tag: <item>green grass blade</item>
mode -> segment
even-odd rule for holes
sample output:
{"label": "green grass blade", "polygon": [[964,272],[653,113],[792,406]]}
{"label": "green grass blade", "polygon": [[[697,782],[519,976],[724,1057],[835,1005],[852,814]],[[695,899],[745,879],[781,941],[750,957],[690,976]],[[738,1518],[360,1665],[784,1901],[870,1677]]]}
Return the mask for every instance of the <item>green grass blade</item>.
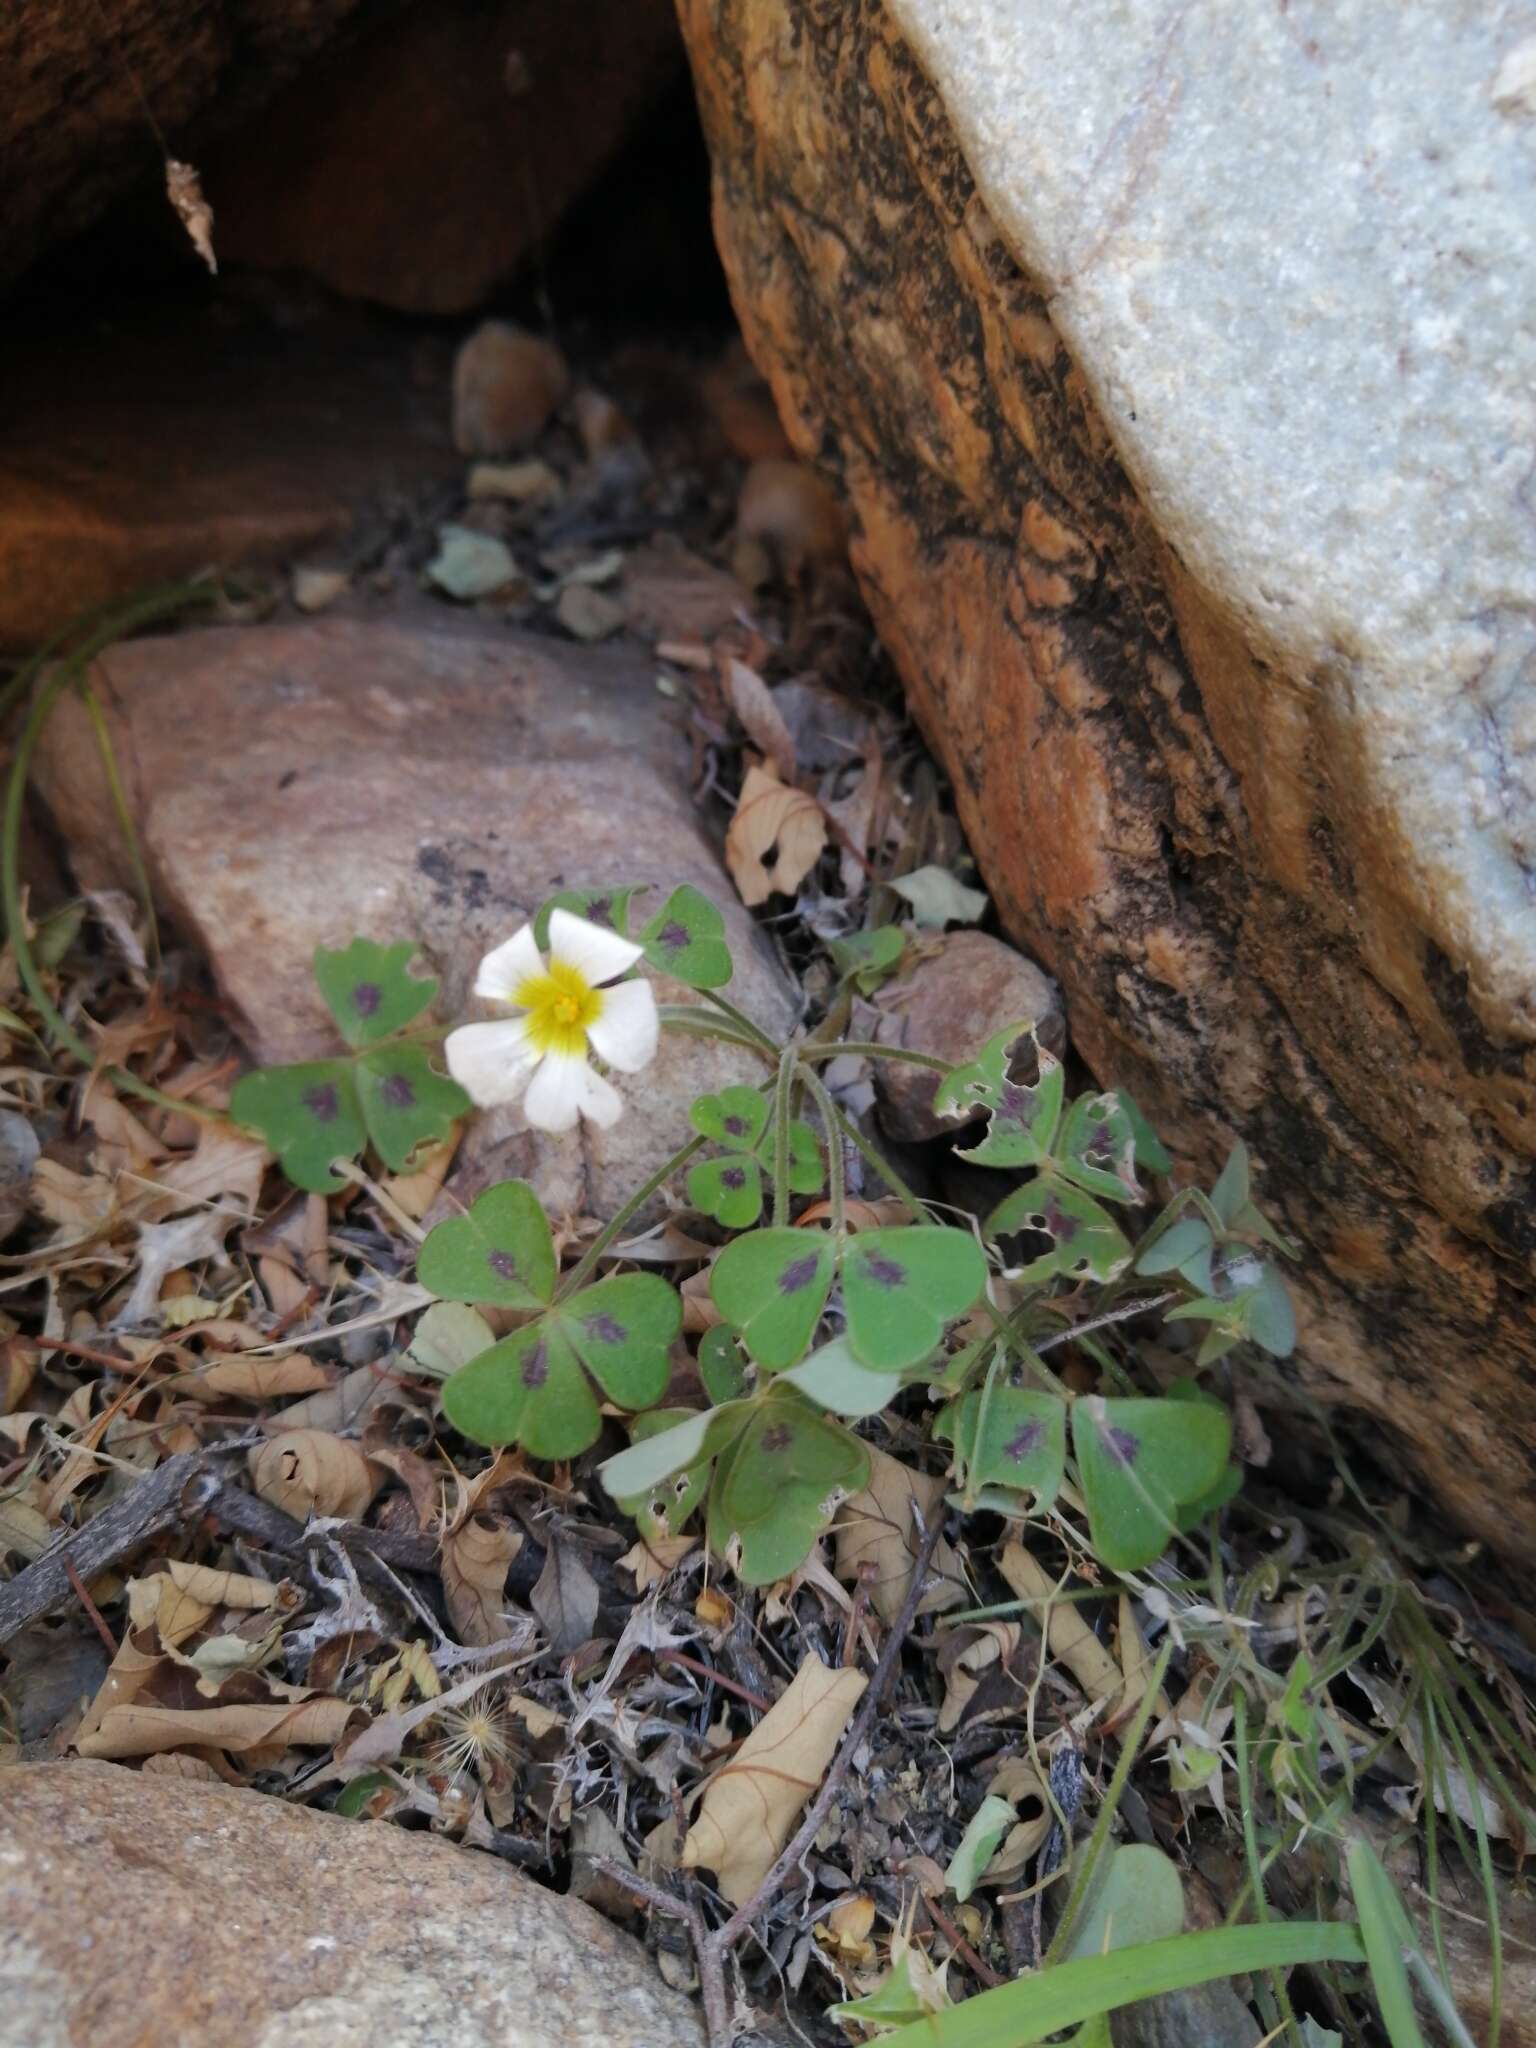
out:
{"label": "green grass blade", "polygon": [[1378,2008],[1392,2048],[1428,2048],[1415,2009],[1405,1958],[1417,1945],[1417,1939],[1394,1885],[1369,1842],[1359,1836],[1351,1843],[1347,1856],[1349,1878]]}

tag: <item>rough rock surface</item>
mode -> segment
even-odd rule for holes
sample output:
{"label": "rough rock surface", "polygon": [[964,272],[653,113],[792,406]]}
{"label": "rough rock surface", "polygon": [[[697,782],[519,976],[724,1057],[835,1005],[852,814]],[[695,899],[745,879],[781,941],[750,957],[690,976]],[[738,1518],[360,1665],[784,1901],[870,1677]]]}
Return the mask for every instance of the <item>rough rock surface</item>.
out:
{"label": "rough rock surface", "polygon": [[1254,1148],[1264,1201],[1307,1246],[1301,1353],[1316,1388],[1365,1410],[1385,1461],[1418,1470],[1464,1522],[1507,1551],[1536,1556],[1536,1175],[1536,552],[1531,548],[1533,144],[1527,12],[1416,1],[1386,18],[1368,3],[1261,10],[1236,39],[1219,0],[1188,5],[911,0],[757,10],[745,0],[682,0],[714,167],[716,225],[743,326],[798,449],[837,473],[851,511],[853,563],[920,718],[954,775],[964,822],[1008,930],[1062,980],[1077,1044],[1101,1078],[1129,1084],[1187,1161],[1209,1173],[1234,1131]]}
{"label": "rough rock surface", "polygon": [[400,504],[430,493],[461,468],[452,448],[444,391],[449,351],[432,340],[423,349],[356,316],[273,318],[225,299],[216,306],[170,298],[148,312],[42,332],[13,320],[0,347],[0,649],[31,651],[78,612],[202,569],[278,561],[313,543],[333,543],[344,560],[358,535],[381,535]]}
{"label": "rough rock surface", "polygon": [[[1042,1043],[1059,1054],[1067,1038],[1059,994],[1051,978],[1016,950],[981,932],[962,930],[922,941],[914,964],[880,986],[870,1006],[876,1016],[873,1036],[882,1044],[930,1053],[958,1065],[975,1058],[988,1039],[1011,1022],[1034,1021]],[[875,1086],[883,1127],[897,1141],[915,1142],[958,1131],[963,1125],[933,1113],[939,1075],[919,1067],[894,1063],[874,1066]]]}
{"label": "rough rock surface", "polygon": [[[115,749],[155,891],[177,926],[207,955],[236,1027],[258,1062],[296,1060],[335,1048],[334,1032],[312,984],[312,951],[359,935],[417,939],[442,980],[440,1014],[450,1020],[477,1013],[469,995],[479,957],[523,923],[557,887],[607,883],[694,884],[720,904],[737,969],[731,997],[773,1032],[789,1028],[793,1002],[702,834],[687,785],[687,744],[669,723],[644,659],[468,625],[431,613],[423,620],[370,624],[335,617],[289,626],[205,630],[118,646],[99,666]],[[468,1197],[484,1181],[527,1174],[551,1209],[609,1214],[691,1134],[685,1111],[694,1094],[762,1076],[761,1062],[710,1039],[664,1033],[659,1057],[641,1074],[614,1079],[635,1109],[611,1128],[556,1136],[526,1132],[515,1107],[475,1120]],[[66,835],[77,871],[89,883],[129,879],[85,714],[69,703],[52,719],[39,760],[39,791]],[[663,999],[687,1000],[686,992],[660,981]]]}
{"label": "rough rock surface", "polygon": [[349,1823],[246,1790],[165,1776],[145,1777],[111,1763],[14,1765],[0,1776],[0,2048],[136,2048],[150,2040],[170,2048],[543,2048],[702,2048],[704,2031],[687,2000],[666,1988],[644,1950],[581,1902],[551,1893],[485,1854],[389,1826]]}

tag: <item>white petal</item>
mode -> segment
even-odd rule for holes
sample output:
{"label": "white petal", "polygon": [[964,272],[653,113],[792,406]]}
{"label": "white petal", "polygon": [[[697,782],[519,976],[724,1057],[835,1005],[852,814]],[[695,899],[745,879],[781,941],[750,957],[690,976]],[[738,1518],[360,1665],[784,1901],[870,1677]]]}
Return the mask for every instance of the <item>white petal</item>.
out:
{"label": "white petal", "polygon": [[587,1121],[604,1128],[613,1125],[622,1115],[624,1107],[623,1099],[608,1081],[589,1066],[584,1066],[580,1112]]}
{"label": "white petal", "polygon": [[647,981],[629,981],[603,991],[601,1014],[588,1029],[589,1040],[601,1059],[622,1072],[636,1072],[648,1064],[655,1055],[659,1036],[659,1022],[653,990]]}
{"label": "white petal", "polygon": [[538,1056],[527,1044],[527,1023],[522,1017],[465,1025],[448,1034],[443,1046],[449,1073],[480,1107],[487,1108],[516,1100],[522,1094]]}
{"label": "white petal", "polygon": [[558,907],[552,912],[550,920],[550,948],[552,960],[572,965],[594,986],[611,981],[628,970],[642,955],[642,948],[605,929]]}
{"label": "white petal", "polygon": [[523,1112],[529,1126],[553,1132],[567,1131],[575,1126],[585,1090],[584,1081],[592,1073],[584,1056],[549,1053],[542,1058],[528,1088]]}
{"label": "white petal", "polygon": [[474,987],[475,995],[483,999],[515,1001],[515,992],[526,980],[543,972],[543,963],[534,939],[533,928],[531,924],[521,928],[514,936],[481,959]]}

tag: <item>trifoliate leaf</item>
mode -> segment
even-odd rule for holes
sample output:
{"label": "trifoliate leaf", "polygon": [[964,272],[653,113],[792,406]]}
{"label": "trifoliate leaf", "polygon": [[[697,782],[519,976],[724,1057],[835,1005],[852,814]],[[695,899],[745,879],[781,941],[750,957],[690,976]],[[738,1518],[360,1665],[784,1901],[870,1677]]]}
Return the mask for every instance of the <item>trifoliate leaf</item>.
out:
{"label": "trifoliate leaf", "polygon": [[[678,1533],[705,1498],[713,1458],[720,1447],[745,1425],[745,1410],[733,1415],[722,1410],[700,1412],[659,1408],[633,1418],[631,1450],[599,1466],[599,1476],[622,1510],[634,1519],[642,1534],[650,1540]],[[635,1459],[654,1445],[656,1452],[642,1483],[626,1482],[622,1470],[625,1459]],[[641,1470],[643,1461],[630,1466],[633,1473]]]}
{"label": "trifoliate leaf", "polygon": [[768,1128],[769,1104],[760,1091],[742,1084],[695,1098],[689,1109],[689,1119],[696,1131],[733,1151],[753,1152]]}
{"label": "trifoliate leaf", "polygon": [[313,1193],[333,1193],[347,1183],[332,1172],[332,1161],[355,1159],[367,1139],[351,1061],[339,1060],[257,1070],[243,1077],[232,1092],[229,1111],[236,1122],[260,1134],[293,1185]]}
{"label": "trifoliate leaf", "polygon": [[756,1360],[771,1370],[782,1370],[798,1362],[808,1347],[830,1291],[834,1264],[834,1245],[824,1234],[790,1228],[766,1228],[752,1231],[730,1243],[714,1262],[709,1287],[714,1302]]}
{"label": "trifoliate leaf", "polygon": [[[977,1144],[959,1154],[971,1162],[1000,1168],[1045,1165],[1050,1159],[1061,1115],[1064,1095],[1064,1071],[1060,1062],[1043,1047],[1036,1047],[1037,1080],[1031,1085],[1013,1080],[1008,1073],[1008,1031],[991,1041],[976,1062],[951,1074],[939,1089],[935,1104],[942,1113],[962,1113],[982,1106],[990,1111],[986,1132]],[[1012,1029],[1012,1043],[1031,1033]]]}
{"label": "trifoliate leaf", "polygon": [[1130,1121],[1134,1137],[1136,1163],[1150,1173],[1165,1176],[1172,1172],[1173,1160],[1130,1094],[1123,1088],[1115,1091],[1121,1106]]}
{"label": "trifoliate leaf", "polygon": [[1219,1405],[1180,1400],[1114,1399],[1083,1395],[1073,1404],[1072,1439],[1095,1555],[1112,1571],[1137,1570],[1156,1560],[1177,1528],[1178,1505],[1199,1499],[1216,1487],[1226,1469],[1231,1437],[1230,1417]]}
{"label": "trifoliate leaf", "polygon": [[1249,1160],[1246,1146],[1239,1139],[1234,1144],[1221,1173],[1210,1194],[1211,1204],[1225,1227],[1232,1228],[1250,1201],[1250,1181]]}
{"label": "trifoliate leaf", "polygon": [[796,1366],[778,1375],[778,1382],[795,1386],[819,1407],[855,1420],[884,1411],[903,1385],[901,1373],[886,1374],[869,1370],[857,1362],[845,1334],[822,1346]]}
{"label": "trifoliate leaf", "polygon": [[719,1406],[737,1399],[745,1392],[747,1384],[747,1365],[734,1331],[723,1322],[707,1330],[700,1337],[697,1356],[697,1367],[706,1391],[712,1403]]}
{"label": "trifoliate leaf", "polygon": [[984,892],[967,887],[949,870],[935,865],[929,865],[890,881],[888,885],[911,906],[915,922],[920,929],[941,930],[948,923],[975,924],[987,911],[989,899]]}
{"label": "trifoliate leaf", "polygon": [[1185,1216],[1170,1225],[1137,1255],[1136,1266],[1137,1273],[1152,1277],[1179,1270],[1204,1292],[1210,1285],[1210,1261],[1214,1243],[1209,1225],[1200,1216]]}
{"label": "trifoliate leaf", "polygon": [[592,885],[587,887],[562,889],[541,903],[533,921],[535,942],[540,951],[547,951],[549,946],[549,921],[554,910],[560,908],[623,937],[629,937],[629,918],[631,902],[643,885]]}
{"label": "trifoliate leaf", "polygon": [[1116,1277],[1130,1258],[1131,1247],[1114,1218],[1096,1200],[1052,1173],[1035,1178],[1004,1199],[988,1218],[983,1230],[990,1241],[1025,1233],[1026,1241],[1021,1263],[1009,1266],[1010,1277],[1021,1284],[1035,1285],[1056,1274],[1071,1277],[1090,1276],[1104,1282]]}
{"label": "trifoliate leaf", "polygon": [[449,1422],[471,1440],[491,1447],[517,1442],[534,1455],[546,1459],[574,1457],[596,1440],[601,1424],[599,1407],[581,1363],[561,1328],[546,1317],[503,1339],[453,1375],[443,1386],[442,1409]]}
{"label": "trifoliate leaf", "polygon": [[706,1523],[711,1546],[720,1554],[734,1535],[741,1543],[741,1576],[745,1584],[761,1585],[782,1577],[800,1565],[843,1501],[867,1482],[870,1460],[865,1445],[795,1392],[775,1384],[754,1407],[748,1426],[717,1462]]}
{"label": "trifoliate leaf", "polygon": [[719,988],[731,980],[733,969],[729,948],[724,939],[724,920],[719,908],[698,890],[686,884],[675,889],[663,907],[636,936],[650,964],[684,985],[700,989]]}
{"label": "trifoliate leaf", "polygon": [[995,1384],[970,1391],[943,1411],[934,1426],[935,1435],[954,1446],[968,1492],[991,1485],[1034,1494],[1036,1508],[1042,1512],[1053,1503],[1064,1476],[1066,1449],[1066,1404],[1052,1392]]}
{"label": "trifoliate leaf", "polygon": [[411,941],[385,945],[359,937],[343,950],[315,949],[314,972],[318,988],[348,1045],[357,1048],[372,1046],[402,1030],[430,1005],[439,987],[436,978],[411,974],[410,964],[420,949]]}
{"label": "trifoliate leaf", "polygon": [[755,1157],[742,1153],[730,1153],[698,1163],[689,1170],[686,1182],[688,1200],[693,1207],[734,1231],[749,1228],[761,1214],[763,1198],[761,1169]]}
{"label": "trifoliate leaf", "polygon": [[607,1277],[558,1304],[550,1320],[557,1324],[610,1399],[631,1410],[650,1406],[664,1393],[670,1373],[668,1349],[681,1329],[682,1307],[677,1291],[657,1274],[635,1273]]}
{"label": "trifoliate leaf", "polygon": [[861,994],[868,996],[897,970],[905,948],[906,936],[898,926],[883,926],[872,930],[856,932],[830,941],[828,949],[842,981],[852,981]]}
{"label": "trifoliate leaf", "polygon": [[418,1253],[417,1278],[434,1294],[444,1299],[516,1308],[543,1307],[553,1296],[557,1263],[547,1218],[530,1185],[512,1180],[489,1189],[476,1200],[466,1215],[447,1219],[432,1230]]}
{"label": "trifoliate leaf", "polygon": [[393,1173],[405,1171],[420,1146],[447,1138],[456,1120],[471,1112],[471,1099],[455,1081],[434,1069],[427,1048],[418,1045],[383,1046],[362,1055],[356,1064],[356,1085],[369,1138],[376,1152]]}
{"label": "trifoliate leaf", "polygon": [[949,1227],[925,1225],[863,1232],[847,1241],[840,1262],[850,1347],[856,1360],[868,1370],[891,1373],[916,1364],[936,1349],[948,1321],[970,1309],[980,1295],[986,1282],[986,1261],[980,1247],[968,1232]]}

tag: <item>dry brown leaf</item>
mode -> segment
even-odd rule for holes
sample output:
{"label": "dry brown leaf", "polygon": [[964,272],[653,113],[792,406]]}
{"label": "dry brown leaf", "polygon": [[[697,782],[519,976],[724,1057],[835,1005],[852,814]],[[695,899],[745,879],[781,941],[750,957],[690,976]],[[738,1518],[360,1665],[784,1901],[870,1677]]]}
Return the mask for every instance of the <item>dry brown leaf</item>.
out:
{"label": "dry brown leaf", "polygon": [[[873,1446],[868,1486],[844,1502],[836,1528],[836,1573],[849,1584],[858,1581],[863,1566],[873,1608],[887,1626],[894,1622],[905,1600],[920,1537],[911,1511],[914,1500],[926,1521],[940,1510],[945,1485],[942,1477],[921,1475]],[[935,1583],[923,1594],[918,1613],[940,1612],[959,1603],[965,1596],[959,1561],[950,1545],[941,1538],[934,1555]]]}
{"label": "dry brown leaf", "polygon": [[987,1788],[987,1795],[1007,1799],[1021,1816],[1002,1841],[983,1874],[983,1882],[994,1884],[1018,1878],[1044,1845],[1056,1818],[1038,1772],[1028,1758],[1007,1759],[994,1774]]}
{"label": "dry brown leaf", "polygon": [[238,1218],[216,1211],[201,1210],[160,1223],[142,1223],[137,1226],[136,1260],[138,1271],[132,1291],[113,1316],[115,1326],[129,1327],[149,1320],[157,1314],[161,1288],[170,1272],[206,1258],[224,1260],[224,1239]]}
{"label": "dry brown leaf", "polygon": [[817,799],[786,784],[756,765],[748,770],[726,838],[726,860],[744,905],[759,906],[775,891],[793,895],[818,859],[826,843],[826,820]]}
{"label": "dry brown leaf", "polygon": [[820,1783],[868,1682],[863,1673],[849,1668],[829,1669],[814,1653],[808,1656],[785,1693],[747,1738],[739,1752],[708,1780],[700,1810],[684,1842],[680,1864],[714,1870],[722,1893],[732,1905],[742,1905],[771,1866]]}
{"label": "dry brown leaf", "polygon": [[269,1582],[246,1574],[226,1571],[179,1560],[166,1560],[162,1569],[178,1590],[211,1608],[224,1607],[247,1611],[262,1611],[280,1603],[284,1594],[281,1582]]}
{"label": "dry brown leaf", "polygon": [[599,1601],[598,1589],[574,1545],[552,1532],[543,1569],[529,1596],[529,1604],[549,1635],[550,1647],[558,1655],[568,1655],[593,1637]]}
{"label": "dry brown leaf", "polygon": [[421,1151],[412,1172],[391,1177],[381,1183],[382,1191],[402,1211],[413,1220],[420,1221],[437,1198],[459,1144],[460,1126],[455,1125],[448,1138]]}
{"label": "dry brown leaf", "polygon": [[367,1509],[381,1480],[377,1470],[355,1444],[317,1429],[288,1430],[259,1446],[251,1455],[250,1466],[254,1489],[263,1499],[303,1522],[313,1515],[358,1519]]}
{"label": "dry brown leaf", "polygon": [[317,1391],[333,1384],[333,1369],[306,1355],[298,1352],[269,1357],[219,1358],[201,1367],[194,1376],[202,1391],[220,1397],[259,1402]]}
{"label": "dry brown leaf", "polygon": [[793,739],[767,686],[755,670],[730,655],[723,655],[718,669],[724,694],[741,726],[765,756],[776,777],[784,784],[792,783],[797,768]]}
{"label": "dry brown leaf", "polygon": [[291,1746],[328,1747],[337,1742],[362,1711],[343,1699],[278,1686],[275,1682],[244,1673],[223,1690],[226,1694],[240,1684],[257,1686],[290,1696],[230,1704],[223,1698],[202,1708],[164,1706],[141,1700],[109,1709],[94,1732],[76,1741],[77,1752],[84,1757],[115,1758],[146,1756],[185,1745],[246,1754]]}
{"label": "dry brown leaf", "polygon": [[443,1538],[441,1549],[441,1578],[449,1615],[461,1643],[483,1646],[505,1639],[515,1631],[505,1611],[507,1571],[523,1545],[524,1536],[502,1517],[475,1513]]}
{"label": "dry brown leaf", "polygon": [[47,1221],[71,1232],[93,1232],[106,1226],[116,1213],[117,1199],[113,1182],[102,1174],[80,1174],[45,1156],[36,1161],[29,1190],[29,1206]]}
{"label": "dry brown leaf", "polygon": [[1021,1637],[1017,1624],[995,1621],[945,1632],[938,1660],[947,1687],[936,1725],[940,1734],[950,1734],[957,1726],[988,1670],[1012,1658]]}
{"label": "dry brown leaf", "polygon": [[[1122,1678],[1122,1693],[1115,1710],[1115,1718],[1122,1721],[1134,1714],[1149,1689],[1151,1673],[1155,1660],[1148,1650],[1138,1628],[1132,1600],[1122,1592],[1119,1602],[1117,1647]],[[1160,1691],[1152,1709],[1160,1721],[1173,1711],[1167,1693]]]}
{"label": "dry brown leaf", "polygon": [[208,1123],[201,1125],[195,1150],[156,1171],[154,1178],[161,1189],[169,1190],[181,1198],[179,1206],[231,1196],[251,1212],[256,1208],[270,1154],[262,1143],[235,1127]]}
{"label": "dry brown leaf", "polygon": [[13,1338],[0,1347],[0,1416],[8,1416],[18,1410],[29,1392],[36,1374],[38,1360],[37,1352],[22,1339]]}
{"label": "dry brown leaf", "polygon": [[[1078,1603],[1060,1598],[1048,1608],[1049,1620],[1045,1630],[1051,1654],[1066,1666],[1090,1701],[1103,1702],[1106,1718],[1113,1713],[1125,1683],[1118,1663],[1092,1632]],[[1003,1577],[1019,1599],[1043,1602],[1060,1591],[1057,1580],[1040,1566],[1021,1544],[1010,1540],[998,1563]],[[1037,1626],[1043,1625],[1047,1608],[1035,1607],[1029,1611]]]}
{"label": "dry brown leaf", "polygon": [[643,1594],[666,1579],[676,1567],[695,1547],[696,1539],[688,1534],[664,1536],[648,1540],[642,1537],[617,1560],[618,1567],[633,1573],[637,1593]]}
{"label": "dry brown leaf", "polygon": [[841,1898],[813,1932],[818,1945],[831,1953],[835,1961],[854,1967],[865,1967],[876,1959],[876,1946],[869,1938],[874,1926],[876,1911],[875,1900],[864,1893]]}
{"label": "dry brown leaf", "polygon": [[141,1775],[170,1777],[218,1784],[224,1782],[223,1775],[206,1759],[179,1752],[162,1752],[146,1757],[141,1768]]}

